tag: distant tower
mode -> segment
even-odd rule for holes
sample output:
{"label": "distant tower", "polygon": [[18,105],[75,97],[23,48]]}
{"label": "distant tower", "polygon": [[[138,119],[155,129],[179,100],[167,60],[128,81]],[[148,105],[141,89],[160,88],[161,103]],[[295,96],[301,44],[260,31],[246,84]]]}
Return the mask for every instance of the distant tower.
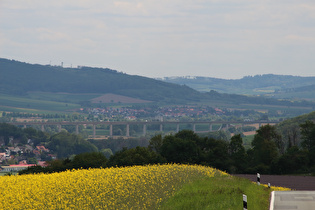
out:
{"label": "distant tower", "polygon": [[63,67],[63,62],[61,62],[61,67]]}

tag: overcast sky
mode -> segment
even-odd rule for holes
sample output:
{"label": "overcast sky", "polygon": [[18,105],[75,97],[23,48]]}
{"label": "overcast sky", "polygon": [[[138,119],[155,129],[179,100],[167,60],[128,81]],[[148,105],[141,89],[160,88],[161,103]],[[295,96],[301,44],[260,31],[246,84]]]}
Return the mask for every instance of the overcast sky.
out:
{"label": "overcast sky", "polygon": [[231,79],[241,78],[248,75],[266,74],[270,73],[286,75],[315,76],[315,0],[309,0],[148,0],[130,0],[126,1],[102,0],[0,0],[0,57],[31,63],[60,65],[62,61],[65,67],[82,65],[97,67],[106,67],[130,74],[151,77],[180,76],[204,76]]}

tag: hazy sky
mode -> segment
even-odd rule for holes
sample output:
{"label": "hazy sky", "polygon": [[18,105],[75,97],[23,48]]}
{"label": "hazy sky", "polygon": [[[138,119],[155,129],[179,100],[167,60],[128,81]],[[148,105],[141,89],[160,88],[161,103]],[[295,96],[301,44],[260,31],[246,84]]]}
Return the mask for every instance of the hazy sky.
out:
{"label": "hazy sky", "polygon": [[270,73],[288,75],[315,76],[315,0],[309,0],[148,0],[130,0],[126,1],[100,0],[0,0],[0,57],[32,63],[60,65],[62,61],[65,67],[81,65],[100,67],[106,67],[134,75],[153,77],[176,76],[203,76],[234,79],[249,75],[266,74]]}

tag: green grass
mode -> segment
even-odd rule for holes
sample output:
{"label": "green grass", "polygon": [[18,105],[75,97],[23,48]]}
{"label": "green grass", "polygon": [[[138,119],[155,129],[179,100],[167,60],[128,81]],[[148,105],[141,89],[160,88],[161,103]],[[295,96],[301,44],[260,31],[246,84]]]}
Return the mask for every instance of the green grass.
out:
{"label": "green grass", "polygon": [[269,197],[272,190],[263,186],[258,186],[246,179],[230,176],[221,177],[205,178],[186,184],[169,199],[161,204],[161,209],[165,210],[176,209],[186,210],[195,209],[217,209],[215,210],[224,209],[222,210],[231,209],[243,209],[243,194],[247,195],[248,205],[248,209],[262,210],[269,208]]}

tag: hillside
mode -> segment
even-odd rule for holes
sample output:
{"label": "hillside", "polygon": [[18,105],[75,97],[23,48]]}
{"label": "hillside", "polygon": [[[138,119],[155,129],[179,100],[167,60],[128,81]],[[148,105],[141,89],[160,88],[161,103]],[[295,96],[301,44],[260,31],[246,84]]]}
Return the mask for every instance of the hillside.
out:
{"label": "hillside", "polygon": [[182,85],[186,85],[199,91],[203,92],[207,92],[211,90],[217,91],[221,93],[239,94],[258,95],[262,95],[275,98],[290,99],[300,100],[302,99],[311,100],[315,100],[315,77],[304,77],[285,75],[281,75],[267,74],[265,75],[247,76],[240,79],[235,79],[231,80],[214,78],[206,77],[167,77],[163,78],[163,81],[169,82]]}
{"label": "hillside", "polygon": [[[203,93],[187,86],[191,84],[175,84],[168,81],[163,81],[135,75],[130,75],[106,68],[81,67],[75,68],[65,68],[58,66],[30,64],[13,60],[4,59],[0,59],[0,111],[39,112],[73,111],[81,107],[86,107],[97,106],[97,104],[108,104],[112,105],[117,104],[150,103],[154,105],[161,105],[170,104],[174,105],[181,104],[209,105],[215,107],[219,107],[233,109],[248,109],[263,110],[274,109],[294,115],[306,113],[314,109],[315,103],[303,100],[295,101],[281,100],[259,96],[250,96],[226,93],[219,93],[225,91],[207,91]],[[223,90],[223,88],[237,89],[241,87],[245,90],[249,86],[241,85],[243,82],[235,83],[225,84],[223,80],[211,78],[207,82],[213,86],[218,86],[217,90]],[[270,85],[276,81],[268,81],[265,77],[265,83]],[[252,83],[251,88],[258,82],[244,82],[245,83]],[[304,85],[311,85],[311,79],[307,84],[305,81]],[[206,83],[200,83],[201,86]],[[217,83],[221,80],[221,84]],[[312,88],[304,88],[308,90]],[[250,80],[250,78],[243,78]]]}
{"label": "hillside", "polygon": [[179,103],[185,101],[190,101],[199,100],[203,95],[189,87],[165,82],[139,76],[135,76],[129,75],[109,69],[87,67],[73,68],[63,68],[59,66],[39,65],[34,65],[7,59],[0,59],[0,93],[15,95],[25,95],[29,92],[33,91],[50,92],[57,93],[61,92],[72,93],[96,93],[105,94],[109,93],[151,101],[165,101],[172,100]]}

